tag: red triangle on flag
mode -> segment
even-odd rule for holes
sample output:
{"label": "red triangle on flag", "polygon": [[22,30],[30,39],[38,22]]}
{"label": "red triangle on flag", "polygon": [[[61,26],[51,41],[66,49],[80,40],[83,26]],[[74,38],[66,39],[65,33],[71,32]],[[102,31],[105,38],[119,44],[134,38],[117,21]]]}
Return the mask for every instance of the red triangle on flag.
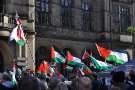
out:
{"label": "red triangle on flag", "polygon": [[23,39],[23,36],[24,34],[20,27],[21,26],[18,26],[17,31],[17,36],[19,39]]}
{"label": "red triangle on flag", "polygon": [[85,70],[82,71],[86,74],[84,75],[92,74],[92,71],[89,69]]}
{"label": "red triangle on flag", "polygon": [[97,49],[101,57],[102,56],[105,60],[110,54],[111,52],[112,51],[106,48],[104,48],[100,46],[97,44],[96,45]]}
{"label": "red triangle on flag", "polygon": [[85,50],[85,51],[82,57],[82,60],[88,59],[90,54]]}
{"label": "red triangle on flag", "polygon": [[73,56],[72,55],[68,50],[67,54],[67,58],[68,62],[72,61],[73,60]]}
{"label": "red triangle on flag", "polygon": [[51,49],[51,58],[54,59],[55,55],[55,50],[53,46]]}

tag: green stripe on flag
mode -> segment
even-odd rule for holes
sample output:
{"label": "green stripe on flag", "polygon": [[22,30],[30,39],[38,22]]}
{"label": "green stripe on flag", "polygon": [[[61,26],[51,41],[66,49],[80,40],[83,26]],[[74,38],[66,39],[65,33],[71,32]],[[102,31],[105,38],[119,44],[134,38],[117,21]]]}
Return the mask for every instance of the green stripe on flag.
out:
{"label": "green stripe on flag", "polygon": [[65,58],[64,60],[59,58],[60,57],[55,57],[54,60],[55,63],[65,63]]}
{"label": "green stripe on flag", "polygon": [[68,64],[74,66],[78,67],[82,67],[83,64],[82,63],[78,63],[74,61],[70,61],[69,63],[68,61]]}
{"label": "green stripe on flag", "polygon": [[92,56],[90,56],[91,59],[94,64],[96,69],[101,70],[112,70],[113,67],[108,65],[107,63],[103,62],[98,60]]}
{"label": "green stripe on flag", "polygon": [[25,40],[19,39],[21,40],[17,40],[16,43],[21,46],[24,46],[26,42]]}
{"label": "green stripe on flag", "polygon": [[123,60],[119,59],[114,55],[109,55],[111,56],[108,56],[106,60],[110,62],[115,62],[117,64],[124,64],[125,62]]}

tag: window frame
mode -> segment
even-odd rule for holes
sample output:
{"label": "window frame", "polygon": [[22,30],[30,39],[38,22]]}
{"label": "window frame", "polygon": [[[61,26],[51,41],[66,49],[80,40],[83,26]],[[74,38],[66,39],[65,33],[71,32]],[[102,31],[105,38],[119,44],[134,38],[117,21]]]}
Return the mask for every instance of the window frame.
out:
{"label": "window frame", "polygon": [[82,21],[81,28],[83,31],[93,31],[92,28],[92,23],[91,19],[92,21],[91,16],[91,4],[86,2],[82,2],[81,7],[81,13],[82,11],[81,17]]}
{"label": "window frame", "polygon": [[[131,10],[129,9],[131,9],[129,5],[127,4],[125,4],[117,2],[113,2],[112,4],[112,8],[113,7],[111,11],[113,12],[111,14],[112,18],[112,22],[114,26],[116,25],[118,26],[114,29],[117,29],[116,33],[117,32],[123,33],[121,32],[127,32],[127,28],[131,25]],[[125,14],[123,12],[121,13],[122,8],[127,9],[126,13],[127,12],[126,14],[129,14],[125,16],[126,15],[122,15]],[[114,10],[114,8],[115,6],[120,7],[118,9]],[[115,22],[116,20],[117,22],[118,23]],[[116,13],[117,11],[117,15]]]}
{"label": "window frame", "polygon": [[[37,5],[38,9],[36,8],[36,16],[37,14],[36,18],[38,18],[36,20],[37,24],[49,26],[47,25],[51,25],[51,15],[50,17],[51,11],[51,7],[50,0],[37,0],[36,3],[39,3],[38,7]],[[43,5],[43,9],[42,7]]]}
{"label": "window frame", "polygon": [[[73,4],[73,0],[60,0],[60,5],[61,3],[60,7],[61,5],[61,23],[62,27],[66,28],[70,28],[70,29],[74,27],[73,22],[72,9]],[[69,2],[68,3],[68,1],[69,1]]]}

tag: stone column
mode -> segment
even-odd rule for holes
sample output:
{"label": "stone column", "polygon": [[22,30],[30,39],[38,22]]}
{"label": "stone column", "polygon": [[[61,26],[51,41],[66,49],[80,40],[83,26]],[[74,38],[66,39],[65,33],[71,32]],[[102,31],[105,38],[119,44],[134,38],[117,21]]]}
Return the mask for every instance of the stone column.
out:
{"label": "stone column", "polygon": [[[25,49],[25,53],[26,57],[25,55],[27,62],[27,66],[28,64],[27,69],[30,69],[35,70],[35,34],[28,34],[27,37],[27,43]],[[35,32],[35,0],[29,0],[29,13],[28,17],[27,26],[28,30],[30,30],[30,32]]]}

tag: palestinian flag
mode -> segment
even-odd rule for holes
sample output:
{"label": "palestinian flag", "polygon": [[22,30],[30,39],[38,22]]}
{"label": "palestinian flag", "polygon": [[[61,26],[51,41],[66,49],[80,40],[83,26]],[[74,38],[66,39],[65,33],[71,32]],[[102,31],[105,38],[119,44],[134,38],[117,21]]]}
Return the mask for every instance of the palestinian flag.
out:
{"label": "palestinian flag", "polygon": [[53,76],[55,72],[55,68],[50,66],[50,77],[52,77]]}
{"label": "palestinian flag", "polygon": [[88,76],[92,74],[92,72],[88,66],[84,65],[83,66],[83,70],[82,70],[85,76]]}
{"label": "palestinian flag", "polygon": [[16,11],[15,21],[16,19],[16,25],[18,25],[22,24],[22,22],[20,18],[19,17],[18,13]]}
{"label": "palestinian flag", "polygon": [[16,66],[17,65],[13,64],[12,71],[10,71],[12,77],[11,82],[12,80],[13,85],[17,85],[17,81],[15,76],[16,74]]}
{"label": "palestinian flag", "polygon": [[91,55],[90,58],[94,65],[96,69],[101,70],[112,70],[113,67],[104,62],[98,60]]}
{"label": "palestinian flag", "polygon": [[12,31],[10,35],[10,41],[15,40],[18,45],[23,46],[25,45],[26,41],[23,30],[21,26],[21,25],[17,26],[12,30]]}
{"label": "palestinian flag", "polygon": [[73,56],[69,51],[67,54],[67,63],[70,65],[78,67],[83,67],[81,66],[85,64],[84,63],[80,61],[82,60],[78,58]]}
{"label": "palestinian flag", "polygon": [[18,25],[22,24],[22,22],[20,18],[16,18],[16,24]]}
{"label": "palestinian flag", "polygon": [[82,57],[82,60],[88,59],[90,54],[88,53],[86,49],[85,50],[85,51]]}
{"label": "palestinian flag", "polygon": [[51,50],[51,58],[55,61],[53,62],[60,63],[65,63],[66,61],[66,59],[58,52],[53,48],[55,47],[52,47]]}
{"label": "palestinian flag", "polygon": [[38,76],[38,78],[45,80],[46,80],[46,76],[49,71],[50,71],[50,67],[48,63],[49,62],[43,61],[45,62],[41,63],[37,70]]}
{"label": "palestinian flag", "polygon": [[110,50],[102,47],[96,44],[97,49],[101,57],[102,57],[107,61],[111,62],[115,62],[117,64],[123,64],[128,61],[128,57],[126,53],[123,53]]}
{"label": "palestinian flag", "polygon": [[66,64],[64,66],[64,70],[69,71],[67,72],[72,72],[73,69],[74,68]]}

